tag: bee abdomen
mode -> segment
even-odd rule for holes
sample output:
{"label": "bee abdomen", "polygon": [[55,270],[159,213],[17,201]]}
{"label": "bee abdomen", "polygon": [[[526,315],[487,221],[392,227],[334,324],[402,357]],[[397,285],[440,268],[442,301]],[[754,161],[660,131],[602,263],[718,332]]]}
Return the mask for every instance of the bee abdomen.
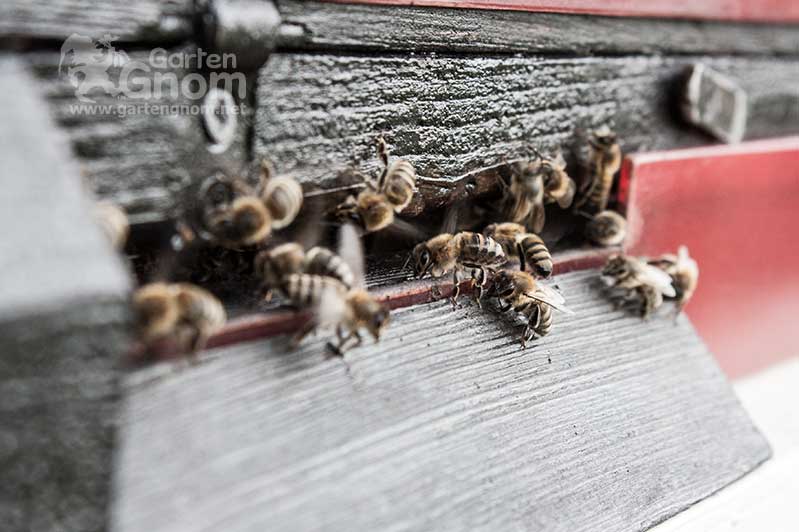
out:
{"label": "bee abdomen", "polygon": [[327,248],[315,247],[310,250],[306,255],[304,271],[309,274],[331,277],[337,279],[343,283],[348,289],[352,287],[354,282],[354,275],[348,264],[340,257]]}
{"label": "bee abdomen", "polygon": [[533,331],[540,336],[545,336],[551,331],[552,325],[552,308],[548,305],[542,303],[538,305],[539,318],[539,322]]}
{"label": "bee abdomen", "polygon": [[604,210],[591,219],[586,226],[585,233],[587,238],[598,245],[605,246],[619,245],[623,242],[626,234],[626,219],[614,211]]}
{"label": "bee abdomen", "polygon": [[463,240],[463,244],[461,252],[461,262],[481,266],[493,267],[500,266],[508,261],[502,247],[497,241],[490,237],[477,233],[463,232],[461,237]]}
{"label": "bee abdomen", "polygon": [[283,288],[285,295],[295,306],[302,307],[307,307],[319,304],[327,291],[339,291],[339,288],[343,288],[341,284],[338,280],[325,276],[303,273],[299,274],[292,274],[287,277]]}
{"label": "bee abdomen", "polygon": [[524,256],[525,260],[537,274],[545,277],[549,277],[553,270],[553,264],[551,255],[543,240],[537,235],[529,233],[519,237],[518,243]]}
{"label": "bee abdomen", "polygon": [[405,209],[412,200],[416,184],[416,172],[414,167],[410,162],[403,160],[398,160],[391,164],[387,170],[384,188],[384,194],[393,206],[394,210],[398,213]]}
{"label": "bee abdomen", "polygon": [[266,185],[263,195],[263,200],[272,217],[272,225],[274,229],[281,229],[291,224],[298,214],[302,206],[304,197],[302,189],[298,182],[292,178],[287,176],[279,176],[269,180]]}

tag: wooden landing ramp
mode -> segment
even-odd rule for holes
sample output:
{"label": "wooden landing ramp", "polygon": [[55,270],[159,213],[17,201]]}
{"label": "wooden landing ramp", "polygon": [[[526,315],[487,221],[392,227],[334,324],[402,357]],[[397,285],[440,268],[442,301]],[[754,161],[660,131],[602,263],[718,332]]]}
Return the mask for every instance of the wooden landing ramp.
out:
{"label": "wooden landing ramp", "polygon": [[125,380],[111,525],[114,532],[238,531],[515,530],[611,531],[647,529],[736,480],[771,456],[769,446],[745,413],[717,365],[685,318],[659,317],[648,322],[616,310],[600,295],[595,270],[558,275],[556,281],[577,315],[558,317],[552,334],[524,351],[518,345],[519,324],[510,317],[482,310],[466,299],[454,312],[446,300],[397,310],[386,336],[378,346],[371,344],[349,352],[345,359],[325,359],[324,334],[293,353],[281,337],[208,351],[196,367],[163,363],[135,371]]}

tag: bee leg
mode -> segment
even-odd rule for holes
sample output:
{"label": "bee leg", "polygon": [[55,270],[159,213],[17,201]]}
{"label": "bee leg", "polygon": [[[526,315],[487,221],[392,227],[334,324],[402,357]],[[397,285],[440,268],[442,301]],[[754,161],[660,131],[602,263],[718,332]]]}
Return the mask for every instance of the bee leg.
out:
{"label": "bee leg", "polygon": [[451,300],[453,311],[456,309],[456,305],[457,299],[460,294],[460,284],[462,280],[460,274],[460,270],[457,268],[453,270],[453,290]]}
{"label": "bee leg", "polygon": [[513,306],[509,303],[505,303],[501,305],[500,304],[499,311],[502,313],[508,312],[512,307]]}
{"label": "bee leg", "polygon": [[315,319],[311,319],[303,325],[303,327],[292,337],[290,341],[290,345],[292,349],[296,349],[305,337],[310,333],[316,329],[317,323]]}
{"label": "bee leg", "polygon": [[[485,268],[481,267],[480,268],[472,270],[472,281],[474,292],[474,298],[479,308],[482,308],[482,301],[483,293],[487,278],[487,274]],[[479,272],[479,282],[477,276]]]}

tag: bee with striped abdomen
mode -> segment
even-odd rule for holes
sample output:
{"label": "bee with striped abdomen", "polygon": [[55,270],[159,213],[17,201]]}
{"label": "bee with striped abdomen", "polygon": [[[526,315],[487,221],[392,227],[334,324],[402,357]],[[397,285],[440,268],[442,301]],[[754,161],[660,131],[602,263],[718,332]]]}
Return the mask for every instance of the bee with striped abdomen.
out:
{"label": "bee with striped abdomen", "polygon": [[560,152],[552,159],[546,158],[536,151],[535,158],[525,161],[518,161],[510,165],[511,175],[511,181],[509,186],[501,182],[505,188],[507,218],[512,222],[522,224],[535,233],[540,233],[546,223],[544,203],[556,203],[562,208],[568,208],[572,203],[576,187],[573,180],[569,177],[565,170],[566,164]]}
{"label": "bee with striped abdomen", "polygon": [[528,265],[535,274],[543,279],[551,276],[553,269],[552,257],[544,241],[536,234],[527,232],[524,226],[516,223],[508,222],[497,224],[492,224],[486,227],[483,232],[487,236],[493,238],[501,244],[507,256],[514,256],[520,259],[520,268],[523,272]]}
{"label": "bee with striped abdomen", "polygon": [[378,155],[384,167],[377,181],[366,180],[366,188],[356,196],[350,196],[336,208],[335,215],[338,219],[352,221],[361,227],[367,233],[380,231],[395,222],[395,214],[401,213],[411,201],[416,190],[416,172],[414,166],[406,160],[396,160],[389,164],[388,159],[388,149],[385,141],[382,136],[377,140],[378,150]]}
{"label": "bee with striped abdomen", "polygon": [[354,274],[348,264],[340,257],[332,251],[326,248],[318,246],[312,248],[306,252],[300,244],[293,242],[280,245],[270,249],[259,252],[255,259],[255,270],[268,299],[273,289],[278,289],[286,282],[289,275],[301,273],[326,277],[331,277],[342,282],[347,289],[353,288],[354,280]]}
{"label": "bee with striped abdomen", "polygon": [[[487,280],[487,270],[494,270],[507,262],[507,258],[501,245],[492,238],[481,234],[463,231],[456,234],[446,233],[440,234],[425,242],[418,244],[413,250],[411,255],[414,271],[420,280],[429,273],[434,277],[440,277],[452,270],[454,286],[452,300],[454,306],[460,292],[461,275],[464,269],[472,270],[472,281],[476,286],[478,303],[483,289]],[[478,271],[480,275],[479,281],[477,277]]]}
{"label": "bee with striped abdomen", "polygon": [[603,269],[601,275],[603,281],[609,289],[611,299],[615,301],[618,307],[632,305],[638,308],[642,317],[646,319],[663,304],[663,296],[670,297],[675,297],[676,293],[669,275],[658,268],[649,264],[638,258],[618,254],[610,257]]}
{"label": "bee with striped abdomen", "polygon": [[677,315],[691,298],[698,284],[699,271],[698,264],[690,257],[687,246],[680,246],[677,255],[667,254],[663,255],[657,259],[648,261],[649,264],[658,268],[666,273],[671,277],[673,286],[675,290],[676,308]]}
{"label": "bee with striped abdomen", "polygon": [[545,336],[551,331],[553,318],[551,313],[553,309],[569,314],[574,313],[565,306],[565,301],[561,294],[549,287],[539,282],[527,272],[519,271],[501,270],[494,275],[487,295],[498,299],[503,305],[499,310],[506,312],[511,309],[525,317],[527,324],[521,338],[521,344],[524,349],[527,342],[538,336]]}
{"label": "bee with striped abdomen", "polygon": [[148,346],[163,338],[172,337],[176,339],[181,350],[192,355],[203,349],[209,337],[223,327],[226,321],[226,313],[220,301],[211,293],[195,285],[187,283],[153,283],[140,287],[133,296],[133,306],[141,340]]}
{"label": "bee with striped abdomen", "polygon": [[589,147],[589,168],[588,175],[581,188],[581,198],[576,204],[577,210],[591,215],[604,211],[607,206],[614,178],[621,165],[622,155],[616,134],[605,125],[598,129],[593,131],[588,141]]}
{"label": "bee with striped abdomen", "polygon": [[[343,355],[347,348],[358,346],[362,341],[360,330],[365,327],[377,342],[389,321],[389,309],[366,290],[363,270],[363,255],[356,230],[351,225],[344,225],[341,230],[339,257],[349,268],[352,274],[353,282],[349,288],[339,279],[316,274],[304,273],[290,274],[281,288],[288,299],[298,308],[312,308],[313,316],[294,338],[292,343],[297,344],[309,333],[319,327],[335,326],[338,343],[331,349],[338,355]],[[346,345],[355,340],[353,346]]]}
{"label": "bee with striped abdomen", "polygon": [[585,236],[592,242],[604,247],[613,246],[622,244],[626,236],[627,223],[625,218],[614,211],[608,210],[604,210],[589,220],[585,228]]}

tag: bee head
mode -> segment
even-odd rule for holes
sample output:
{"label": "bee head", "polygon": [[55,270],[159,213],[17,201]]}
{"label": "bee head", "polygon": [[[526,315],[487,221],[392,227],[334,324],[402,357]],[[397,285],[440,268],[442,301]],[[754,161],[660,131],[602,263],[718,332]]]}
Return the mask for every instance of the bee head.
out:
{"label": "bee head", "polygon": [[412,254],[413,262],[413,267],[418,279],[422,279],[427,274],[433,263],[431,252],[426,243],[420,243],[414,247]]}
{"label": "bee head", "polygon": [[624,274],[628,271],[629,267],[627,260],[623,255],[614,255],[609,258],[602,271],[602,276],[613,277],[617,277]]}
{"label": "bee head", "polygon": [[265,238],[271,233],[271,218],[265,206],[258,198],[245,196],[236,199],[229,209],[225,209],[214,217],[211,225],[213,233],[223,241],[236,245],[252,245]]}
{"label": "bee head", "polygon": [[617,143],[617,136],[606,124],[592,133],[589,140],[590,144],[596,148],[605,149],[609,148]]}
{"label": "bee head", "polygon": [[512,273],[503,269],[494,274],[491,285],[487,293],[489,297],[507,298],[515,291],[515,284]]}
{"label": "bee head", "polygon": [[133,304],[136,326],[146,340],[156,338],[167,334],[177,321],[179,313],[172,286],[162,283],[156,283],[150,285],[146,285],[138,290],[134,295]]}
{"label": "bee head", "polygon": [[368,329],[376,341],[379,340],[383,330],[389,322],[390,313],[388,308],[382,304],[376,303],[376,308],[372,311],[371,318],[367,324]]}

